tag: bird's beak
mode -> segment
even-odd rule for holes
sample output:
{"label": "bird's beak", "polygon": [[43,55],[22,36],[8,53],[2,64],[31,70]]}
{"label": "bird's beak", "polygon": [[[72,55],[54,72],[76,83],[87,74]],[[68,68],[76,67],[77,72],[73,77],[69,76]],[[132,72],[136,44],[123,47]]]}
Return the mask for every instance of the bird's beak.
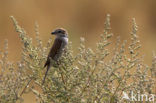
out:
{"label": "bird's beak", "polygon": [[52,35],[55,35],[57,33],[55,32],[51,32]]}

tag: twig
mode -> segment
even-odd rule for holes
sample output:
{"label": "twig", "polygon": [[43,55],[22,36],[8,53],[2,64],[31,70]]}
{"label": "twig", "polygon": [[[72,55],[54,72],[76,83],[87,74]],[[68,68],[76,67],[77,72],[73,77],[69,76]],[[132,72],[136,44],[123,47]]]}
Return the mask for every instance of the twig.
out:
{"label": "twig", "polygon": [[26,89],[30,83],[33,79],[34,78],[31,78],[26,85],[22,91],[20,95],[21,97],[23,95]]}

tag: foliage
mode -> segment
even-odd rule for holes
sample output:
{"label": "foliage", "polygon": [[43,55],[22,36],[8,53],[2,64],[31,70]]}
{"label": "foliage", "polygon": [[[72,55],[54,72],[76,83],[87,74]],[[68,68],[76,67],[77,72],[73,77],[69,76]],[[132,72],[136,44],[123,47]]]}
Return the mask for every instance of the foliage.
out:
{"label": "foliage", "polygon": [[49,50],[52,44],[52,40],[50,38],[46,46],[42,45],[42,41],[39,37],[38,27],[37,23],[35,27],[36,35],[36,44],[32,42],[32,38],[29,37],[23,28],[20,27],[17,22],[13,16],[10,16],[14,24],[16,30],[20,38],[23,45],[22,47],[21,60],[16,63],[9,62],[8,57],[8,44],[6,39],[5,43],[4,50],[1,54],[0,67],[1,65],[0,80],[0,103],[14,103],[18,101],[23,102],[24,100],[23,94],[32,92],[36,97],[36,103],[113,103],[130,102],[122,99],[122,95],[123,91],[129,93],[131,91],[143,93],[145,92],[149,94],[156,93],[154,89],[156,76],[156,56],[153,52],[152,66],[150,67],[143,63],[143,57],[139,53],[140,43],[137,34],[137,26],[134,18],[133,21],[131,36],[131,41],[128,45],[126,41],[121,42],[119,37],[117,40],[116,46],[113,50],[109,49],[111,42],[110,38],[113,36],[111,32],[110,21],[110,15],[107,15],[105,23],[105,28],[100,40],[97,44],[96,49],[94,50],[85,46],[85,39],[83,38],[80,39],[80,45],[78,49],[78,53],[73,53],[72,45],[71,41],[68,45],[62,57],[60,58],[58,67],[53,67],[50,69],[44,85],[42,85],[42,82],[46,69],[43,68]]}

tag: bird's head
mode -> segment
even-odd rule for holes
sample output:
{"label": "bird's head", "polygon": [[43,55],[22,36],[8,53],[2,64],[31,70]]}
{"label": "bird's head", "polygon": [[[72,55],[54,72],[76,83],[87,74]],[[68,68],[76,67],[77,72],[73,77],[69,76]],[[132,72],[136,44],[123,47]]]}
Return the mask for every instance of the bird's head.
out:
{"label": "bird's head", "polygon": [[50,34],[55,35],[59,37],[68,37],[68,34],[66,30],[62,28],[58,28],[60,29],[56,29]]}

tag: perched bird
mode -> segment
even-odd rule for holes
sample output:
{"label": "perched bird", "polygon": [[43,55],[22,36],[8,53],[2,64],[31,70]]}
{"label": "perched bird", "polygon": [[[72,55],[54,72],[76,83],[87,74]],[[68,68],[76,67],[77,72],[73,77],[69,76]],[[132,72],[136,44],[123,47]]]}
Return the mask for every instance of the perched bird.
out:
{"label": "perched bird", "polygon": [[51,60],[55,61],[56,63],[61,56],[64,51],[65,48],[68,43],[68,34],[66,30],[62,28],[61,28],[54,30],[51,34],[56,36],[56,38],[55,39],[52,47],[47,58],[47,60],[44,66],[44,67],[48,67],[47,68],[42,84],[44,84],[48,71],[52,66],[54,66],[52,62],[51,64]]}

